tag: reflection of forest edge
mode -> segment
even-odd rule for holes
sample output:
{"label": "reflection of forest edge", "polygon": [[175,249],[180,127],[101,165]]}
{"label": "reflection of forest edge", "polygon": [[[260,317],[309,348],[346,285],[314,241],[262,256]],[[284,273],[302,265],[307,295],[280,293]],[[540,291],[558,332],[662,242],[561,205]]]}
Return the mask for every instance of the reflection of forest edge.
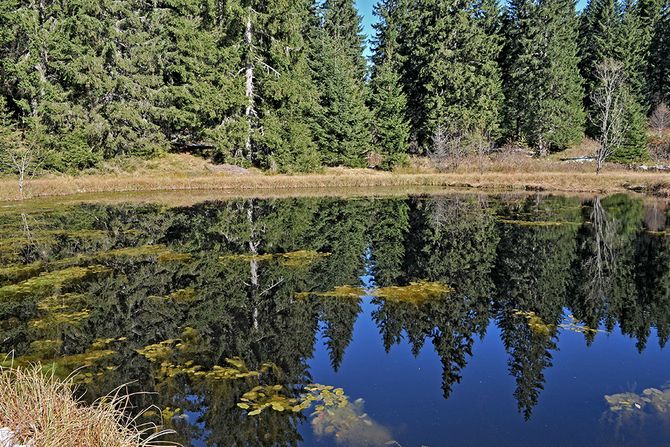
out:
{"label": "reflection of forest edge", "polygon": [[[239,200],[176,208],[154,205],[82,205],[18,214],[0,211],[0,297],[0,352],[15,352],[18,361],[42,360],[64,374],[85,364],[81,377],[91,400],[121,384],[135,381],[134,388],[159,394],[138,396],[138,405],[157,403],[177,428],[182,443],[203,438],[210,445],[294,445],[300,437],[295,428],[302,416],[265,412],[257,418],[248,418],[237,405],[250,385],[248,376],[230,380],[201,380],[183,372],[165,376],[140,351],[148,346],[174,340],[178,365],[197,365],[208,371],[234,357],[241,357],[252,371],[269,362],[278,367],[267,384],[280,384],[296,396],[310,380],[307,362],[312,356],[320,329],[334,369],[340,368],[361,308],[360,276],[370,272],[374,286],[388,292],[373,294],[373,317],[387,351],[404,337],[416,355],[429,340],[443,363],[443,392],[446,398],[460,378],[477,336],[483,336],[491,320],[499,326],[509,358],[509,370],[516,380],[515,396],[521,412],[528,418],[537,402],[558,341],[565,308],[586,326],[612,331],[617,324],[643,351],[654,328],[663,346],[670,335],[670,239],[666,231],[669,212],[659,204],[621,195],[585,201],[566,197],[526,197],[519,200],[468,196],[398,199],[343,199]],[[533,331],[519,311],[531,312],[553,329],[545,333]],[[419,290],[396,286],[430,286],[439,292],[420,297]],[[599,333],[585,331],[585,343],[592,343]],[[197,422],[178,415],[197,415]]]}

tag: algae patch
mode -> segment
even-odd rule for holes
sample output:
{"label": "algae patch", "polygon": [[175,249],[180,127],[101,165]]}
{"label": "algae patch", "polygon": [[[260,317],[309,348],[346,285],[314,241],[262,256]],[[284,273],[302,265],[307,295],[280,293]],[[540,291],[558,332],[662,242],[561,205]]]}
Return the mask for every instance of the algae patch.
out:
{"label": "algae patch", "polygon": [[290,268],[301,268],[308,267],[317,260],[325,258],[331,255],[330,253],[320,252],[312,250],[299,250],[297,251],[282,253],[252,254],[237,254],[225,255],[220,257],[221,261],[234,262],[249,262],[253,261],[260,262],[267,262],[277,260],[284,266]]}
{"label": "algae patch", "polygon": [[429,300],[440,298],[451,292],[450,287],[445,284],[437,282],[432,282],[422,281],[420,282],[413,282],[404,286],[394,286],[379,288],[371,292],[373,296],[390,301],[415,304],[420,304]]}
{"label": "algae patch", "polygon": [[301,292],[296,294],[296,298],[306,298],[310,296],[321,297],[346,298],[351,298],[355,299],[359,298],[364,295],[365,295],[366,291],[360,287],[356,287],[349,285],[344,285],[342,286],[338,286],[333,289],[329,291],[323,292]]}
{"label": "algae patch", "polygon": [[0,300],[16,298],[31,295],[37,295],[49,292],[53,290],[83,279],[90,275],[97,274],[109,271],[106,267],[97,265],[86,267],[72,267],[61,270],[46,272],[17,284],[7,285],[0,288]]}

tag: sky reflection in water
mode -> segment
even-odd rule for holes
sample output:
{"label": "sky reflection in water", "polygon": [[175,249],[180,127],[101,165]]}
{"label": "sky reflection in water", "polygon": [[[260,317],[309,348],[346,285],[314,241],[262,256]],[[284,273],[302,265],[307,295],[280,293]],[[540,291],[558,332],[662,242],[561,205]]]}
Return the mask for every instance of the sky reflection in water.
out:
{"label": "sky reflection in water", "polygon": [[[670,333],[670,243],[667,204],[623,195],[586,199],[547,196],[497,197],[466,195],[391,199],[332,199],[244,200],[205,203],[189,207],[93,204],[34,210],[3,209],[0,220],[0,352],[15,351],[17,362],[44,361],[63,375],[85,362],[87,366],[81,380],[90,400],[130,381],[136,390],[155,392],[138,398],[137,407],[158,404],[183,445],[426,446],[646,446],[666,446],[670,441],[670,413],[662,403],[670,374],[670,356],[664,347]],[[299,403],[305,386],[313,383],[341,387],[348,397],[346,405],[321,409],[316,404],[301,414],[265,409],[256,417],[238,405],[253,387],[277,387],[277,398]],[[569,314],[582,324],[602,331],[575,332]]]}

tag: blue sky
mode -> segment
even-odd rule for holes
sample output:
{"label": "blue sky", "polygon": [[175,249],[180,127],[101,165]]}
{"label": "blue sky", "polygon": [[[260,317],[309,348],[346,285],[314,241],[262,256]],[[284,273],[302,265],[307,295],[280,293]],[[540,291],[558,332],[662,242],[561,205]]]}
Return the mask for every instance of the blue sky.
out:
{"label": "blue sky", "polygon": [[373,6],[377,0],[357,0],[356,2],[359,12],[363,17],[364,32],[368,37],[372,36],[373,30],[371,25],[374,21],[373,10]]}
{"label": "blue sky", "polygon": [[[364,33],[370,38],[373,34],[374,31],[372,27],[372,23],[374,23],[375,19],[373,12],[373,7],[377,0],[355,0],[359,11],[363,18]],[[578,0],[577,9],[580,10],[583,8],[587,0]]]}

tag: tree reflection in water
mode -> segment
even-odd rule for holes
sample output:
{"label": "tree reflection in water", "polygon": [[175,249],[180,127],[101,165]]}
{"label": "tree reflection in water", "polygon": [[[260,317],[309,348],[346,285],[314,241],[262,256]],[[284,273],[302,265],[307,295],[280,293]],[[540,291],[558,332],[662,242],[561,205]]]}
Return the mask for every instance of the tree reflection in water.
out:
{"label": "tree reflection in water", "polygon": [[[644,350],[652,328],[657,330],[662,347],[670,335],[670,239],[667,232],[667,208],[624,195],[585,200],[556,196],[488,197],[457,196],[346,200],[334,198],[209,202],[187,207],[88,204],[13,212],[3,209],[0,219],[0,352],[15,352],[15,362],[43,361],[64,375],[82,364],[87,399],[93,400],[120,385],[133,382],[133,389],[157,392],[135,396],[139,408],[154,404],[167,409],[168,424],[177,430],[184,446],[197,439],[208,445],[231,446],[297,445],[301,438],[297,428],[308,414],[265,411],[251,418],[237,405],[243,395],[257,385],[280,385],[288,398],[297,398],[312,381],[308,365],[319,337],[325,342],[334,371],[343,364],[364,300],[372,300],[372,316],[387,351],[406,338],[415,356],[429,342],[442,362],[442,392],[447,399],[461,379],[477,338],[484,336],[492,320],[500,331],[520,413],[529,419],[539,399],[565,324],[594,329],[581,331],[588,345],[598,337],[598,328],[611,332],[617,325]],[[361,400],[335,411],[317,414],[310,420],[316,434],[340,433],[344,446],[368,439],[369,446],[393,440],[390,430],[363,413]],[[234,358],[241,358],[249,372],[275,365],[270,379],[206,376]],[[141,353],[169,340],[170,363],[153,362]],[[547,331],[533,330],[529,314],[546,324]],[[361,291],[363,274],[372,290]]]}

